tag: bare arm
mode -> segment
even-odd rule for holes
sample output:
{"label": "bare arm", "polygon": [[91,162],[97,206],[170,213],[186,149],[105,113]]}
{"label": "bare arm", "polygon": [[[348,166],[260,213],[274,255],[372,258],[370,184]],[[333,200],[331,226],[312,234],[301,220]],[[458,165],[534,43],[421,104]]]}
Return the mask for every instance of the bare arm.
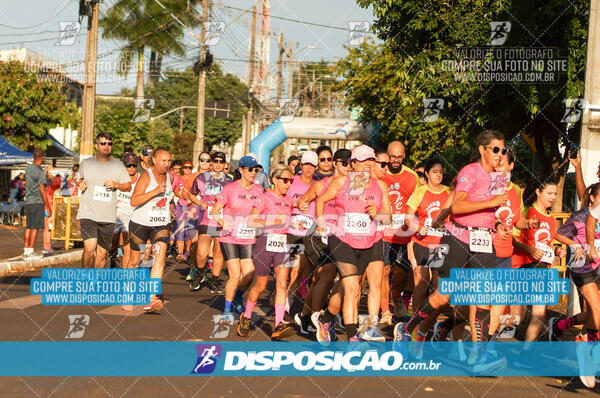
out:
{"label": "bare arm", "polygon": [[346,176],[337,177],[331,181],[326,192],[322,195],[317,198],[315,204],[315,213],[318,221],[323,217],[325,203],[335,198],[336,194],[343,185],[348,177]]}
{"label": "bare arm", "polygon": [[154,189],[148,192],[145,192],[150,182],[148,173],[144,173],[140,178],[134,190],[130,203],[131,206],[134,207],[142,205],[147,202],[154,197],[164,192],[165,192],[165,188],[161,183]]}

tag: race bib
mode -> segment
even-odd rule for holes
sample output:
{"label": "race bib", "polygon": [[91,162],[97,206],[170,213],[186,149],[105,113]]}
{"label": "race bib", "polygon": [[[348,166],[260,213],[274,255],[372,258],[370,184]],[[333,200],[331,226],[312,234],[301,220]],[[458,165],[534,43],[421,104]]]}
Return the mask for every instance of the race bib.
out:
{"label": "race bib", "polygon": [[148,215],[148,219],[149,225],[157,226],[158,225],[163,225],[167,224],[170,220],[169,219],[169,207],[160,208],[156,207],[149,211]]}
{"label": "race bib", "polygon": [[358,213],[345,213],[345,232],[352,234],[366,234],[369,232],[370,222],[370,217],[368,214]]}
{"label": "race bib", "polygon": [[236,238],[243,239],[254,239],[255,237],[255,232],[256,234],[255,228],[248,227],[245,223],[242,223],[238,225],[237,234]]}
{"label": "race bib", "polygon": [[539,261],[545,263],[552,264],[554,260],[555,256],[553,249],[548,245],[544,243],[540,242],[536,242],[536,249],[542,250],[545,253]]}
{"label": "race bib", "polygon": [[397,229],[402,228],[405,224],[406,214],[393,214],[392,217],[392,227],[393,229]]}
{"label": "race bib", "polygon": [[292,225],[297,228],[302,230],[306,229],[310,229],[313,223],[313,219],[310,217],[306,215],[300,214],[295,214],[297,215],[293,215],[291,221],[291,225]]}
{"label": "race bib", "polygon": [[111,202],[112,200],[112,191],[107,190],[106,187],[102,186],[95,186],[94,191],[93,200],[105,202]]}
{"label": "race bib", "polygon": [[284,253],[286,248],[286,240],[287,236],[284,234],[273,234],[271,233],[267,235],[266,250],[270,252],[280,253]]}
{"label": "race bib", "polygon": [[131,199],[132,193],[131,191],[127,192],[121,191],[117,191],[117,200],[122,201],[120,202],[125,202],[129,203]]}
{"label": "race bib", "polygon": [[471,230],[470,233],[470,241],[469,243],[470,251],[474,252],[483,253],[493,253],[492,241],[492,237],[490,232],[479,230]]}

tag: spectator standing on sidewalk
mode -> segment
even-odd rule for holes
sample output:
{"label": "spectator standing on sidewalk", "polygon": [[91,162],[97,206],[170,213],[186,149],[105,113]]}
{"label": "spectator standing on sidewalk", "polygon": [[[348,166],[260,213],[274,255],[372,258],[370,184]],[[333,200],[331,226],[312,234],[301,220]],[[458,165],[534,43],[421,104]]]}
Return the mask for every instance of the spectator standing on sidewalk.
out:
{"label": "spectator standing on sidewalk", "polygon": [[45,152],[39,148],[35,148],[33,152],[34,160],[33,164],[28,166],[25,173],[26,184],[25,195],[25,204],[26,226],[24,234],[24,248],[23,259],[26,260],[38,259],[44,256],[39,253],[35,253],[33,248],[38,234],[40,230],[44,229],[44,207],[49,207],[49,216],[52,216],[52,210],[49,206],[45,186],[49,181],[48,172],[53,169],[51,165],[44,170],[41,166],[45,157]]}

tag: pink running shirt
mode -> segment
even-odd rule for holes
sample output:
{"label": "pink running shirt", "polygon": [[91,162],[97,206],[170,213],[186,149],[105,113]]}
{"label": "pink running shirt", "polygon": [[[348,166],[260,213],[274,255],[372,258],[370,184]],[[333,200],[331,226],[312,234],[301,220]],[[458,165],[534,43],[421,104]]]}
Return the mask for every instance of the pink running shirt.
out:
{"label": "pink running shirt", "polygon": [[253,207],[259,208],[263,199],[264,190],[259,184],[253,184],[247,189],[237,180],[225,186],[217,197],[217,203],[223,205],[223,219],[232,226],[230,230],[222,229],[220,233],[220,242],[246,245],[255,243],[256,230],[247,227],[248,218]]}

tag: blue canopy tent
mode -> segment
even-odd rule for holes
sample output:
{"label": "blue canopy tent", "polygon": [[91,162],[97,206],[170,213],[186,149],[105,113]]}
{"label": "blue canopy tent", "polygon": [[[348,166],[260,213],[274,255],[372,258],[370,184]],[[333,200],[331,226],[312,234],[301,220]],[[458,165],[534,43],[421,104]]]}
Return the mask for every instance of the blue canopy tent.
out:
{"label": "blue canopy tent", "polygon": [[29,162],[33,161],[33,154],[22,150],[16,147],[11,144],[2,136],[0,136],[0,165],[7,165],[12,164]]}

